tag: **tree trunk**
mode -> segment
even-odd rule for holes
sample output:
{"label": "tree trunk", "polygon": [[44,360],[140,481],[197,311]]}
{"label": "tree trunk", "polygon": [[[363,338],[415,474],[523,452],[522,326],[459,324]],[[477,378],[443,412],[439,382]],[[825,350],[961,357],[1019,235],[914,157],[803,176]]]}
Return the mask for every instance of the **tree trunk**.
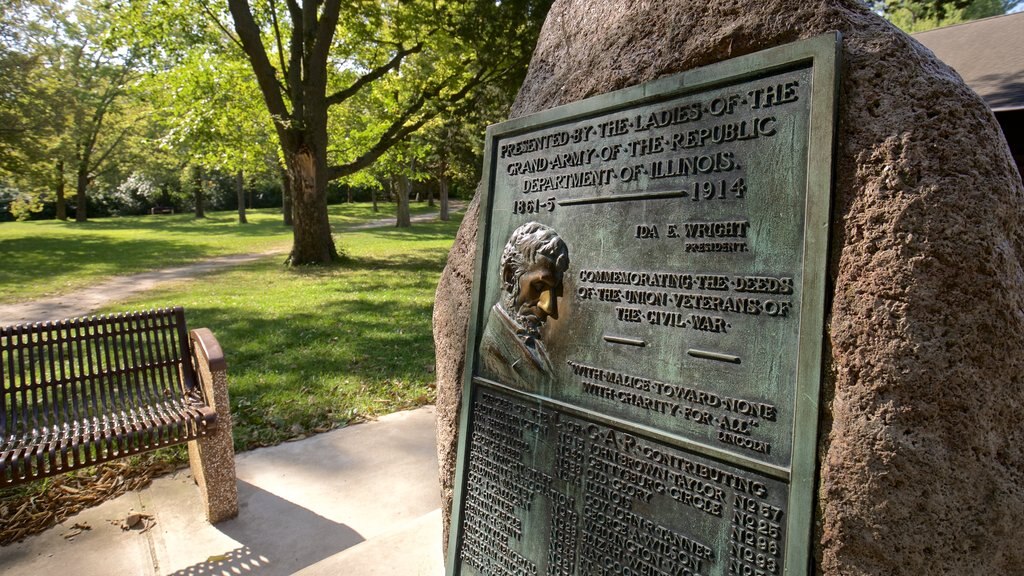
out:
{"label": "tree trunk", "polygon": [[371,187],[371,194],[372,210],[375,214],[379,211],[377,201],[377,195],[376,188]]}
{"label": "tree trunk", "polygon": [[353,203],[352,192],[352,186],[347,185],[346,187],[347,193],[347,201],[348,205]]}
{"label": "tree trunk", "polygon": [[397,203],[397,212],[396,227],[406,228],[411,226],[410,209],[410,197],[412,190],[412,184],[410,178],[406,175],[402,175],[399,180],[398,184],[395,188],[395,192]]}
{"label": "tree trunk", "polygon": [[195,218],[200,219],[205,218],[203,184],[203,175],[202,168],[198,166],[193,166],[192,171],[192,181],[195,210]]}
{"label": "tree trunk", "polygon": [[451,145],[454,139],[453,130],[449,127],[447,130],[447,137],[444,144],[441,148],[440,162],[438,168],[439,193],[440,211],[439,217],[441,221],[450,221],[450,216],[449,194],[450,192],[450,179],[448,175],[448,170],[450,166],[449,158]]}
{"label": "tree trunk", "polygon": [[281,166],[282,206],[283,222],[285,226],[293,226],[293,211],[291,189],[291,185],[287,168]]}
{"label": "tree trunk", "polygon": [[435,201],[432,187],[428,187],[426,191],[427,195],[428,207],[435,207]]}
{"label": "tree trunk", "polygon": [[240,224],[247,224],[246,213],[246,201],[244,185],[244,178],[243,171],[239,170],[236,175],[236,186],[238,209],[238,219]]}
{"label": "tree trunk", "polygon": [[86,197],[89,180],[86,162],[80,162],[77,172],[76,191],[76,207],[75,222],[87,222],[87,210]]}
{"label": "tree trunk", "polygon": [[294,244],[288,260],[290,265],[324,264],[336,261],[338,254],[331,233],[326,203],[326,149],[321,150],[325,158],[319,160],[309,146],[302,146],[298,151],[288,156],[289,172],[295,221],[303,224],[294,226],[293,232]]}
{"label": "tree trunk", "polygon": [[171,209],[172,214],[174,210],[172,200],[170,196],[169,183],[168,185],[166,182],[160,185],[160,198],[157,205]]}
{"label": "tree trunk", "polygon": [[55,168],[55,184],[56,206],[56,219],[63,221],[67,221],[67,211],[65,195],[64,164],[64,159],[58,159]]}
{"label": "tree trunk", "polygon": [[440,221],[447,221],[450,219],[449,210],[449,182],[447,176],[443,176],[439,179],[440,209]]}

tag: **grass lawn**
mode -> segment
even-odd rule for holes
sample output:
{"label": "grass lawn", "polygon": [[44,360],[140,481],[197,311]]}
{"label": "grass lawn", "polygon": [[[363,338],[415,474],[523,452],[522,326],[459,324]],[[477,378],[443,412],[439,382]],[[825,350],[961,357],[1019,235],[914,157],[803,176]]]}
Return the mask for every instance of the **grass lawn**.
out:
{"label": "grass lawn", "polygon": [[431,314],[435,288],[459,223],[455,220],[447,223],[417,224],[408,229],[384,228],[350,232],[343,238],[348,261],[332,267],[285,268],[277,257],[143,294],[137,299],[109,307],[111,311],[183,305],[190,326],[211,328],[223,348],[227,359],[236,449],[243,450],[329,429],[365,417],[424,404],[433,401],[434,359],[431,329]]}
{"label": "grass lawn", "polygon": [[[237,212],[214,212],[199,221],[189,214],[102,218],[83,223],[52,221],[9,222],[0,223],[0,253],[5,256],[0,272],[0,303],[24,301],[62,293],[69,293],[109,276],[128,274],[189,263],[222,255],[265,252],[272,250],[286,251],[291,246],[292,230],[284,226],[277,209],[247,210],[248,225],[237,224]],[[374,213],[369,203],[335,205],[329,208],[332,225],[337,233],[351,225],[394,216],[395,206],[389,203],[380,203],[380,212]],[[437,211],[421,203],[414,203],[413,214]]]}
{"label": "grass lawn", "polygon": [[[406,230],[389,227],[346,232],[340,242],[348,259],[331,267],[284,267],[280,256],[169,285],[108,307],[107,312],[182,305],[191,328],[211,328],[224,350],[227,362],[236,451],[240,451],[320,432],[378,415],[434,401],[434,357],[431,316],[435,288],[462,216],[457,215],[448,223],[415,224]],[[180,446],[120,461],[0,492],[0,545],[53,526],[67,515],[144,484],[151,477],[186,462],[185,448]],[[233,243],[222,239],[217,246],[224,248]],[[112,482],[97,482],[96,478],[113,478]]]}

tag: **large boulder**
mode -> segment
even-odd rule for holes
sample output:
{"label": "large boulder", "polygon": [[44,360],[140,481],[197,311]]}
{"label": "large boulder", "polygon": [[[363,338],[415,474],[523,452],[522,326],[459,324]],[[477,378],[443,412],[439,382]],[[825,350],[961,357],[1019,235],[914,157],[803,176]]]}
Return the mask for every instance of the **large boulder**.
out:
{"label": "large boulder", "polygon": [[[953,71],[919,44],[872,13],[858,0],[784,0],[700,2],[689,0],[556,0],[547,18],[526,79],[510,115],[516,117],[748,53],[837,30],[843,34],[826,346],[819,457],[819,484],[814,540],[818,574],[1013,574],[1024,567],[1024,370],[1024,209],[1024,190],[996,120],[982,102]],[[434,318],[438,360],[439,451],[444,498],[451,494],[477,221],[475,201],[463,224],[438,289]]]}

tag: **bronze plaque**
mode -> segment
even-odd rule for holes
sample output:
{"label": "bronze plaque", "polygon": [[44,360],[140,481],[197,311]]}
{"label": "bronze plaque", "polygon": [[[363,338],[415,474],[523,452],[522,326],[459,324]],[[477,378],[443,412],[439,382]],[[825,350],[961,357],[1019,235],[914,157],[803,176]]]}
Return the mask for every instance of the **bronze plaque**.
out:
{"label": "bronze plaque", "polygon": [[682,575],[770,575],[807,573],[814,475],[838,37],[828,34],[490,127],[488,131],[483,201],[456,496],[448,572],[454,575]]}

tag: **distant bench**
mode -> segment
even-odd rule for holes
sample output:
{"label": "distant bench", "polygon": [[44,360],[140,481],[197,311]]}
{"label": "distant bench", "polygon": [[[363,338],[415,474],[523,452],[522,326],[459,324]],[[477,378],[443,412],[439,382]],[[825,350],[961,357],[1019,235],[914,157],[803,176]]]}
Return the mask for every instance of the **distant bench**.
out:
{"label": "distant bench", "polygon": [[174,214],[174,209],[171,207],[164,207],[156,206],[151,208],[151,215],[160,214]]}
{"label": "distant bench", "polygon": [[187,332],[183,309],[176,308],[0,327],[0,374],[3,403],[0,412],[0,487],[11,486],[163,447],[188,443],[192,473],[201,490],[209,522],[215,523],[237,515],[237,499],[225,362],[219,344],[207,328]]}

